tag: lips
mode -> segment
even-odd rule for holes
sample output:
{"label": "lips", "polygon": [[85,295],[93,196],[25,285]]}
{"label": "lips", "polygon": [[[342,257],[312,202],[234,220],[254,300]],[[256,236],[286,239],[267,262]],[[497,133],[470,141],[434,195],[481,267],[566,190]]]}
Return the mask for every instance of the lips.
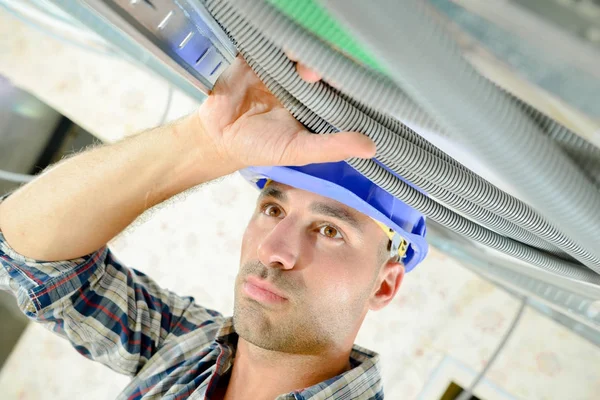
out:
{"label": "lips", "polygon": [[283,302],[287,300],[286,296],[280,291],[278,290],[270,283],[255,277],[248,277],[244,283],[243,288],[246,294],[250,297],[258,301],[268,303],[279,303]]}

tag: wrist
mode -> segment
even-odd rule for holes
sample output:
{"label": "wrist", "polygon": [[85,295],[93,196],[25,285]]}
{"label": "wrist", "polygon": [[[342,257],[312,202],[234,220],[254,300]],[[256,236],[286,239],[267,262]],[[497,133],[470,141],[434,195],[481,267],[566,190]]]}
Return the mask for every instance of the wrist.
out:
{"label": "wrist", "polygon": [[168,158],[166,173],[162,180],[164,184],[155,193],[162,201],[190,188],[232,173],[239,169],[225,158],[218,146],[207,133],[199,110],[166,126],[157,129],[151,133],[158,136],[163,148],[163,153]]}
{"label": "wrist", "polygon": [[195,112],[186,117],[182,122],[182,125],[175,128],[180,131],[179,135],[189,137],[185,139],[186,146],[192,146],[190,161],[192,165],[191,170],[195,169],[195,173],[199,178],[203,177],[203,182],[231,174],[243,167],[231,156],[222,142],[222,134],[221,129],[215,121],[212,108],[209,103],[205,103]]}

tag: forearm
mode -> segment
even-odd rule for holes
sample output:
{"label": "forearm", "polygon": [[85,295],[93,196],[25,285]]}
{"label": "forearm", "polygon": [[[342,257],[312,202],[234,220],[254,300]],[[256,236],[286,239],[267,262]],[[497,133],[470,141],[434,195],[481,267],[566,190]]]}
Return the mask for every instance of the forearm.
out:
{"label": "forearm", "polygon": [[147,209],[191,187],[231,172],[220,166],[210,149],[210,143],[203,143],[196,113],[171,125],[154,129],[114,144],[98,147],[63,161],[51,167],[30,183],[22,187],[0,204],[0,227],[7,241],[17,252],[35,259],[48,261],[72,259],[91,253],[107,243]]}

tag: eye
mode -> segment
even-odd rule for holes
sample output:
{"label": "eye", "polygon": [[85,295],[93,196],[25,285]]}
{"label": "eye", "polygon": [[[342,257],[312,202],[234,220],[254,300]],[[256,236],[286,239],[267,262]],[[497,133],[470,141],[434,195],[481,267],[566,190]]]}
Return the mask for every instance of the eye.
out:
{"label": "eye", "polygon": [[271,217],[278,218],[282,216],[283,212],[283,210],[278,206],[274,204],[266,204],[261,208],[262,213],[266,215]]}
{"label": "eye", "polygon": [[334,239],[342,239],[343,237],[337,228],[334,227],[330,225],[324,225],[319,228],[319,232],[323,235],[329,238]]}

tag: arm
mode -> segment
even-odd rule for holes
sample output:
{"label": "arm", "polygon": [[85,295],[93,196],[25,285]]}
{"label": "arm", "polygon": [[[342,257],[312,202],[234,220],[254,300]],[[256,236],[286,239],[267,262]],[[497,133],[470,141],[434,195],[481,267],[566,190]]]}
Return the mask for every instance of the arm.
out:
{"label": "arm", "polygon": [[[145,210],[190,187],[232,172],[217,162],[206,145],[198,143],[197,154],[191,154],[188,143],[194,140],[202,141],[197,119],[191,116],[164,127],[160,127],[137,135],[117,143],[96,148],[63,161],[47,170],[32,182],[22,187],[0,204],[0,227],[8,243],[19,253],[38,260],[51,261],[77,258],[97,250],[119,233]],[[202,168],[196,168],[194,176],[190,176],[192,156]]]}
{"label": "arm", "polygon": [[12,291],[26,316],[69,340],[80,353],[123,373],[133,375],[166,343],[193,330],[209,339],[219,320],[218,313],[201,307],[190,297],[178,296],[160,287],[150,278],[121,264],[105,244],[148,208],[186,189],[250,165],[292,165],[339,160],[353,156],[371,157],[375,151],[373,143],[367,138],[355,133],[320,136],[307,133],[296,120],[288,114],[239,58],[219,81],[215,90],[197,112],[168,126],[151,130],[115,144],[96,148],[60,162],[0,202],[0,290]]}
{"label": "arm", "polygon": [[64,260],[83,256],[103,246],[148,208],[194,186],[230,173],[249,165],[299,165],[315,162],[337,161],[353,156],[372,157],[375,151],[374,144],[366,137],[357,133],[345,133],[323,136],[310,134],[295,120],[267,90],[244,62],[238,58],[219,80],[214,92],[197,112],[170,125],[149,131],[115,144],[94,149],[66,160],[50,168],[33,181],[21,188],[0,204],[0,228],[9,244],[19,253],[40,260]]}

